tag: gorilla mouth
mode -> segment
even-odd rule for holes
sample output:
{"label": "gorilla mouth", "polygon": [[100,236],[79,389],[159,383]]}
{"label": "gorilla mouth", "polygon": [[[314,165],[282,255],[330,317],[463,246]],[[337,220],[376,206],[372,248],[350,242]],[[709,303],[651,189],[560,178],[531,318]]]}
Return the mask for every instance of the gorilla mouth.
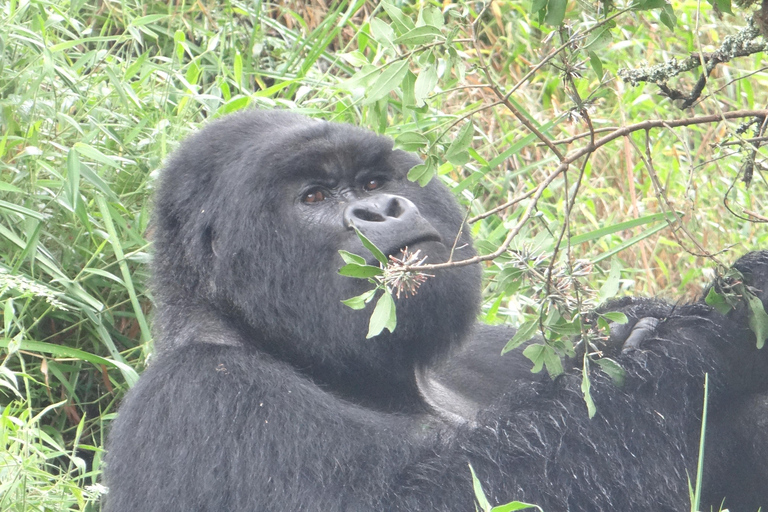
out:
{"label": "gorilla mouth", "polygon": [[419,245],[430,243],[438,243],[442,246],[442,240],[440,236],[435,233],[428,233],[413,239],[407,243],[394,246],[383,251],[386,256],[389,257],[393,256],[398,258],[402,257],[406,250],[412,254],[417,250],[419,250]]}

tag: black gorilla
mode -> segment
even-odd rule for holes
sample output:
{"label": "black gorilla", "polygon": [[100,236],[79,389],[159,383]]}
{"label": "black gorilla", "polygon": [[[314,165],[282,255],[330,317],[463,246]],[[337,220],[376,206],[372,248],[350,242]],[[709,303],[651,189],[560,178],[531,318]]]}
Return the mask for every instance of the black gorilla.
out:
{"label": "black gorilla", "polygon": [[[764,360],[749,375],[741,369],[761,355],[742,315],[726,319],[703,305],[681,306],[670,312],[657,301],[635,301],[620,305],[635,318],[664,316],[640,347],[616,356],[628,373],[621,389],[598,371],[592,377],[592,393],[599,409],[589,420],[575,371],[554,381],[537,375],[505,381],[506,390],[471,384],[472,352],[484,354],[493,342],[507,340],[510,331],[473,325],[479,302],[480,269],[473,265],[436,272],[413,297],[398,302],[396,331],[365,340],[371,308],[355,312],[339,302],[369,289],[368,283],[338,275],[340,249],[367,255],[352,227],[357,227],[387,254],[398,254],[405,246],[428,255],[430,263],[446,261],[455,245],[454,260],[475,254],[451,192],[434,180],[424,189],[406,179],[407,170],[419,162],[413,155],[393,150],[390,140],[353,127],[311,120],[284,112],[248,112],[214,122],[182,146],[163,172],[155,206],[155,291],[158,308],[158,355],[122,405],[110,436],[107,470],[107,511],[141,511],[400,510],[472,511],[475,505],[469,467],[471,463],[493,504],[524,499],[548,510],[630,510],[681,511],[688,508],[687,474],[695,474],[704,373],[710,373],[712,416],[727,409],[732,396],[763,390]],[[453,371],[435,365],[469,339]],[[768,283],[765,257],[761,282]]]}

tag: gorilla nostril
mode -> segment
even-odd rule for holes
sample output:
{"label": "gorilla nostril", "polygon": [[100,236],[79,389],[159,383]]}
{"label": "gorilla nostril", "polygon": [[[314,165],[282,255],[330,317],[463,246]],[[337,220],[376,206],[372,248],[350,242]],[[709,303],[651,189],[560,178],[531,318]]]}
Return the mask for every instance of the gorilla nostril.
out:
{"label": "gorilla nostril", "polygon": [[401,205],[399,199],[394,198],[387,204],[386,216],[394,218],[399,218],[403,214],[404,210],[403,206]]}
{"label": "gorilla nostril", "polygon": [[383,222],[385,219],[380,213],[366,209],[360,208],[353,211],[353,217],[367,222]]}

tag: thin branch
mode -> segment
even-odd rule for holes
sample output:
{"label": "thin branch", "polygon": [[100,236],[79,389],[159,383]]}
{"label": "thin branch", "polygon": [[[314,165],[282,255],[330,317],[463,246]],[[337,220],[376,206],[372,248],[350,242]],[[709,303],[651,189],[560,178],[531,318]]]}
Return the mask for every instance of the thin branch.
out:
{"label": "thin branch", "polygon": [[768,222],[768,217],[765,216],[757,213],[750,210],[744,209],[743,212],[760,222]]}
{"label": "thin branch", "polygon": [[[604,128],[595,129],[594,132],[588,132],[582,133],[563,139],[559,139],[551,141],[555,144],[569,144],[577,140],[588,137],[592,137],[596,134],[614,131],[621,128],[617,127],[602,127]],[[537,146],[542,146],[544,143],[537,143]]]}
{"label": "thin branch", "polygon": [[753,110],[740,110],[709,115],[673,120],[647,120],[620,128],[584,147],[569,154],[561,163],[560,168],[565,168],[576,160],[582,157],[600,147],[618,138],[623,137],[638,130],[647,130],[655,128],[672,128],[711,123],[731,119],[735,119],[747,117],[768,118],[768,109],[759,109]]}
{"label": "thin branch", "polygon": [[636,131],[658,128],[672,128],[717,122],[725,120],[752,117],[768,119],[768,109],[763,110],[741,110],[729,112],[725,112],[721,115],[710,115],[674,120],[648,120],[617,129],[608,135],[588,144],[584,147],[565,156],[561,161],[560,165],[532,190],[526,194],[532,197],[520,219],[510,231],[501,245],[494,251],[488,254],[457,261],[450,261],[438,264],[428,264],[417,267],[407,266],[403,270],[427,271],[469,265],[492,260],[503,254],[509,247],[513,239],[528,221],[543,192],[561,173],[566,172],[570,165],[580,158],[592,153],[597,149],[620,137],[624,137]]}
{"label": "thin branch", "polygon": [[565,42],[555,49],[550,52],[540,63],[535,66],[514,85],[506,94],[506,98],[509,97],[535,74],[539,70],[558,54],[568,46],[576,43],[584,39],[590,33],[606,24],[630,10],[632,8],[627,8],[617,12],[600,22],[582,32],[576,32]]}
{"label": "thin branch", "polygon": [[718,264],[722,265],[723,263],[715,258],[716,254],[708,253],[685,227],[682,221],[682,217],[670,203],[666,193],[666,189],[661,183],[654,167],[650,141],[651,139],[649,131],[646,131],[645,142],[645,156],[636,146],[635,142],[630,140],[631,144],[636,147],[639,156],[643,162],[650,177],[658,198],[660,199],[660,204],[666,206],[666,211],[676,218],[674,222],[668,222],[670,226],[676,225],[701,252],[696,253],[687,248],[677,233],[672,229],[672,233],[679,245],[689,254],[702,257],[713,258]]}
{"label": "thin branch", "polygon": [[487,3],[470,26],[473,44],[480,68],[487,81],[491,84],[491,89],[499,99],[507,108],[526,128],[537,136],[541,141],[545,143],[554,154],[562,161],[564,156],[552,142],[550,138],[545,135],[524,115],[514,106],[510,99],[510,95],[503,92],[495,81],[492,76],[487,62],[482,53],[477,35],[477,25],[481,19],[484,12],[489,5]]}
{"label": "thin branch", "polygon": [[742,146],[745,143],[753,143],[753,144],[757,143],[768,142],[768,137],[758,137],[746,138],[742,140],[726,142],[716,143],[711,143],[710,146],[713,147],[722,147],[736,145]]}
{"label": "thin branch", "polygon": [[467,222],[471,224],[508,208],[530,197],[534,194],[536,189],[533,189],[509,201],[497,206],[492,209],[485,212],[469,219]]}
{"label": "thin branch", "polygon": [[[750,16],[748,25],[736,34],[725,38],[722,44],[716,51],[703,55],[707,75],[719,63],[727,62],[734,58],[753,54],[768,50],[768,43],[752,43],[761,33]],[[642,82],[648,82],[663,85],[670,79],[680,74],[697,68],[702,65],[702,56],[698,52],[681,61],[674,58],[666,62],[654,66],[632,70],[626,69],[620,69],[618,73],[621,79],[635,86]]]}

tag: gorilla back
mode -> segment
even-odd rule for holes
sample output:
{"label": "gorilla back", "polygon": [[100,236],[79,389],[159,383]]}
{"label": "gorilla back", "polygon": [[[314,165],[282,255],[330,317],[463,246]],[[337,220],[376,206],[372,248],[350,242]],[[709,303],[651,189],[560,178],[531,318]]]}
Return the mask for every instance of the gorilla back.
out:
{"label": "gorilla back", "polygon": [[216,121],[183,144],[164,169],[155,202],[155,294],[157,301],[158,355],[123,402],[110,436],[107,470],[108,511],[431,510],[471,511],[475,500],[467,464],[474,468],[492,502],[529,501],[549,510],[682,510],[687,507],[688,473],[694,475],[703,378],[708,371],[712,385],[711,408],[719,407],[751,383],[733,385],[735,367],[754,356],[754,339],[741,320],[724,317],[701,305],[683,306],[664,319],[644,346],[616,357],[628,372],[624,387],[618,388],[597,371],[592,377],[592,391],[599,411],[590,421],[580,393],[580,376],[567,374],[554,382],[534,376],[525,382],[526,393],[518,393],[514,383],[471,418],[456,418],[432,407],[416,378],[472,336],[485,336],[486,330],[472,329],[479,302],[480,270],[476,265],[436,271],[415,296],[397,301],[397,329],[366,340],[371,307],[356,312],[339,302],[366,291],[368,284],[338,275],[340,249],[374,259],[355,235],[356,227],[388,255],[399,255],[405,247],[427,256],[430,264],[475,255],[460,211],[449,191],[435,179],[423,189],[405,177],[419,159],[393,148],[390,140],[351,126],[315,121],[291,113],[251,111]]}

